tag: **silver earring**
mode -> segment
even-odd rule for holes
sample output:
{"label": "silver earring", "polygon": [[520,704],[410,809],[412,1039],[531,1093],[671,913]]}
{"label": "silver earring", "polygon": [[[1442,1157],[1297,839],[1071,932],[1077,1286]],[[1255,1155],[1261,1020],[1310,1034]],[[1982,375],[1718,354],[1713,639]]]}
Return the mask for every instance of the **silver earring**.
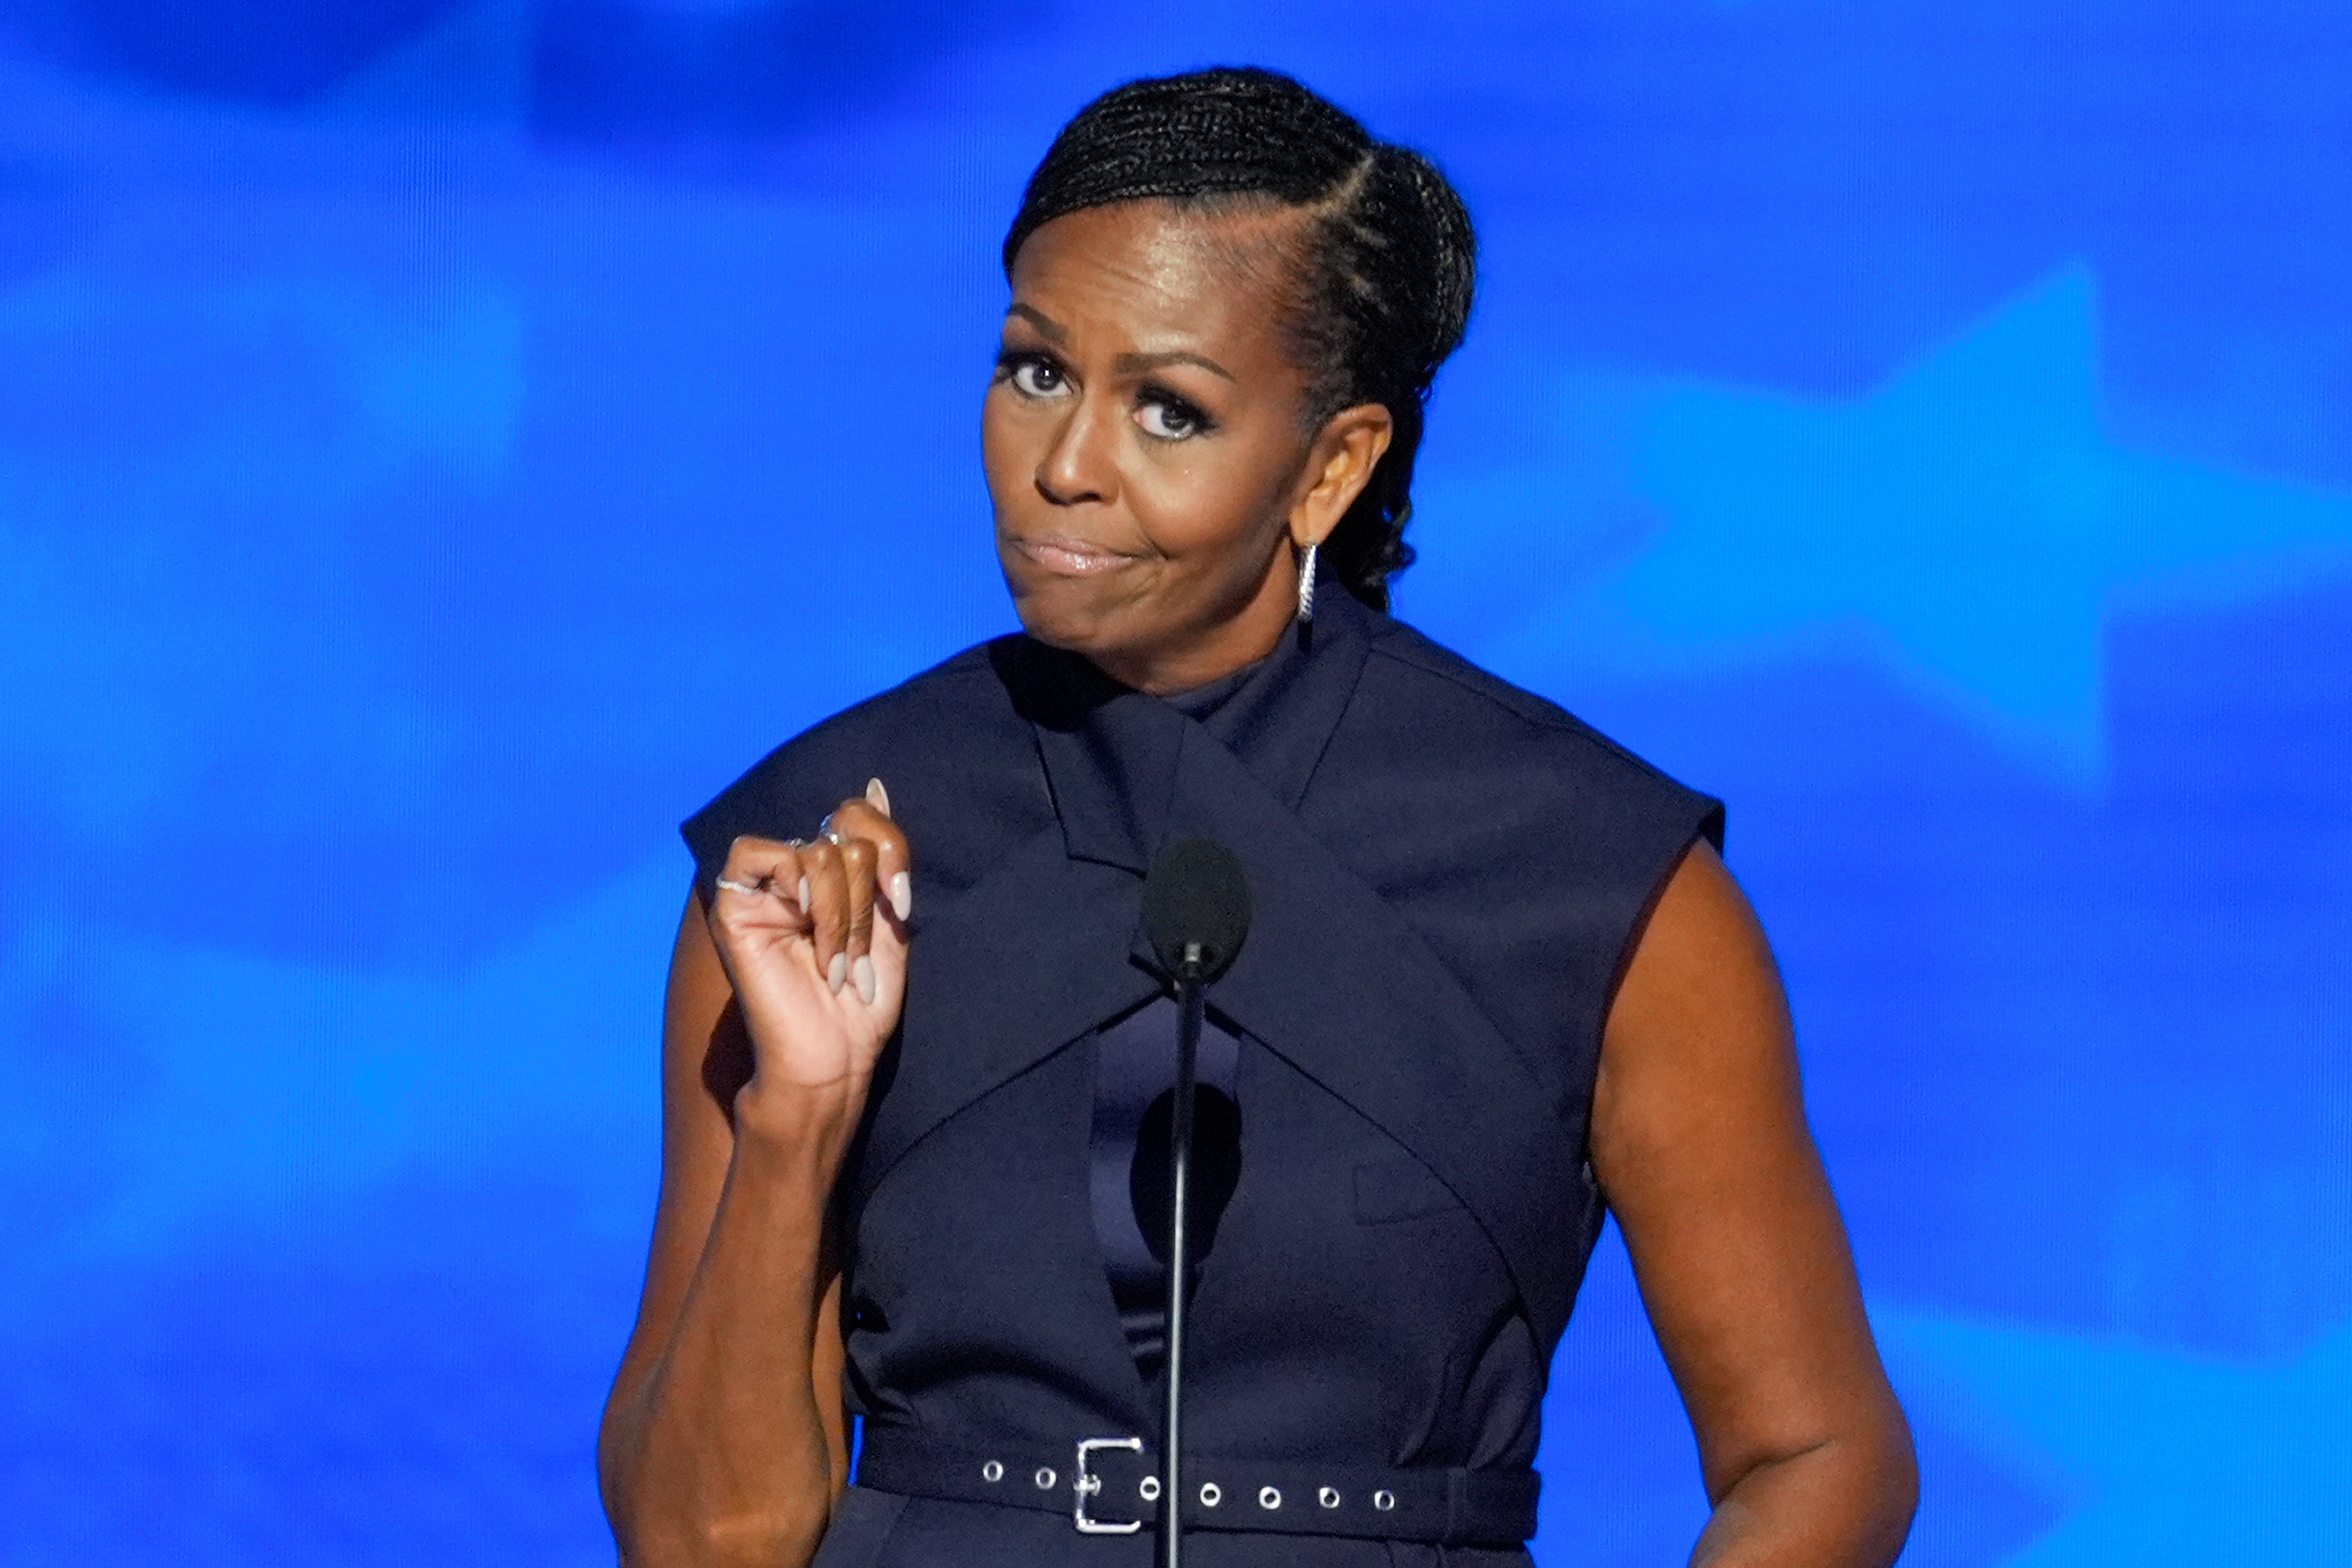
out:
{"label": "silver earring", "polygon": [[1299,624],[1310,623],[1313,617],[1318,543],[1309,542],[1299,558],[1297,619]]}

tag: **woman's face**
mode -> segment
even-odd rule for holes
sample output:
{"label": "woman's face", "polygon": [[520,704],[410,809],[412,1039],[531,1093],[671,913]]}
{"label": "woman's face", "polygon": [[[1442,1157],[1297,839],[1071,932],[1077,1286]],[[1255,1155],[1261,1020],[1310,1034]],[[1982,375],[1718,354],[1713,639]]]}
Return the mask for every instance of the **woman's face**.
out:
{"label": "woman's face", "polygon": [[1307,377],[1288,353],[1278,297],[1281,214],[1209,216],[1158,202],[1130,202],[1069,214],[1038,227],[1017,253],[999,364],[985,402],[983,445],[1000,561],[1024,626],[1042,641],[1082,653],[1127,685],[1161,693],[1206,683],[1272,650],[1296,604],[1293,545],[1321,542],[1359,491],[1388,440],[1389,415],[1376,405],[1343,411],[1315,431],[1303,424]]}

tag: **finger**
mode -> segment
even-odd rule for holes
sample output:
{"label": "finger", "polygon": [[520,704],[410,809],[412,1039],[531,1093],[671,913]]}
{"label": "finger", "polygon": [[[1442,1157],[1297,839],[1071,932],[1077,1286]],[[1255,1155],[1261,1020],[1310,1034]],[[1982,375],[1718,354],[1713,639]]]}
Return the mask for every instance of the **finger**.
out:
{"label": "finger", "polygon": [[799,845],[745,835],[733,840],[727,859],[714,882],[714,907],[723,906],[730,899],[740,904],[751,905],[766,901],[771,895],[793,900],[799,877]]}
{"label": "finger", "polygon": [[802,867],[810,899],[809,913],[815,964],[831,990],[837,994],[848,978],[849,957],[846,945],[849,926],[850,895],[841,847],[827,839],[810,845],[802,854]]}
{"label": "finger", "polygon": [[887,813],[887,797],[876,780],[865,799],[845,802],[833,816],[834,830],[843,837],[855,837],[869,840],[876,848],[876,884],[891,914],[902,924],[912,914],[911,852],[906,834]]}
{"label": "finger", "polygon": [[[870,781],[863,800],[845,801],[829,823],[836,834],[864,837],[876,847],[876,917],[866,954],[874,973],[874,995],[867,1005],[895,1018],[904,994],[908,936],[907,919],[912,909],[911,849],[906,832],[892,819],[887,792],[878,779]],[[866,995],[862,974],[856,974],[861,995]]]}
{"label": "finger", "polygon": [[876,902],[875,866],[876,853],[874,843],[863,837],[842,836],[838,845],[847,894],[848,921],[845,947],[849,962],[849,975],[862,1001],[871,1005],[876,994],[876,972],[870,952]]}

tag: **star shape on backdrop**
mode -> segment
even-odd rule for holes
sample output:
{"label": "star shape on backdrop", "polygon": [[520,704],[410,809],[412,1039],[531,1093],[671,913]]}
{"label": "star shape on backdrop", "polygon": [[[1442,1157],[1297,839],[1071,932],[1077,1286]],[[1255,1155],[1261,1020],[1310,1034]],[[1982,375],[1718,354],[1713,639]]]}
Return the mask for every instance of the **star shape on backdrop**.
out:
{"label": "star shape on backdrop", "polygon": [[[1709,384],[1628,383],[1613,401],[1595,392],[1590,373],[1566,384],[1572,407],[1530,461],[1444,489],[1446,529],[1473,503],[1472,537],[1559,555],[1542,533],[1615,539],[1610,562],[1575,561],[1552,592],[1520,592],[1479,649],[1511,670],[1646,678],[1856,644],[2014,745],[2077,777],[2095,776],[2101,762],[2102,626],[2109,616],[2241,599],[2352,572],[2352,498],[2133,451],[2109,438],[2100,409],[2095,284],[2085,269],[2067,268],[1869,394],[1852,400],[1810,400]],[[1595,442],[1614,447],[1620,493],[1598,508],[1647,512],[1642,530],[1547,515],[1563,492],[1591,510]]]}
{"label": "star shape on backdrop", "polygon": [[[2006,1562],[2003,1568],[2186,1568],[2254,1563],[2268,1568],[2317,1568],[2343,1562],[2345,1520],[2352,1514],[2352,1322],[2284,1363],[2236,1363],[2094,1335],[1991,1323],[1943,1313],[1874,1308],[1872,1319],[1906,1405],[2084,1498],[2079,1507]],[[1934,1476],[1922,1479],[1933,1507]]]}

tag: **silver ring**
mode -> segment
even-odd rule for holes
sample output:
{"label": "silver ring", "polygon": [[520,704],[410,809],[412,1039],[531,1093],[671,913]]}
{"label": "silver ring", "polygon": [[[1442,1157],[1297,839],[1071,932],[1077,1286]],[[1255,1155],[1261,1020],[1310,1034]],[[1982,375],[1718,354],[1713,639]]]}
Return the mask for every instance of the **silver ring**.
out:
{"label": "silver ring", "polygon": [[716,886],[720,889],[755,896],[759,895],[765,890],[761,888],[747,885],[721,876],[716,879]]}

